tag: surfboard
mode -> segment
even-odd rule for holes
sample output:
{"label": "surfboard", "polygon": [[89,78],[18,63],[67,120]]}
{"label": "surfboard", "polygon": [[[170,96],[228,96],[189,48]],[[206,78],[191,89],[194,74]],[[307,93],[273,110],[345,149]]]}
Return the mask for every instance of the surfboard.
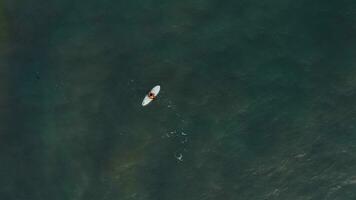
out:
{"label": "surfboard", "polygon": [[158,85],[154,87],[153,87],[147,95],[146,93],[146,96],[144,98],[142,102],[142,106],[146,106],[147,105],[154,100],[155,99],[153,99],[148,96],[149,93],[153,93],[156,98],[160,90],[160,86]]}

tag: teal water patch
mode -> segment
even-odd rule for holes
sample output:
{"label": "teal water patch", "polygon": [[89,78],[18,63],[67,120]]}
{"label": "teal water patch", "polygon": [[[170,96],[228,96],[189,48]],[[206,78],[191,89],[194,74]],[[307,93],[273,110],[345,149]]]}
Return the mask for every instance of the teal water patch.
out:
{"label": "teal water patch", "polygon": [[[10,92],[2,93],[1,102],[4,111],[0,116],[5,125],[0,136],[1,184],[0,195],[2,199],[122,199],[126,200],[207,199],[353,199],[356,195],[353,189],[355,182],[355,97],[356,79],[355,56],[355,3],[348,1],[313,2],[301,1],[230,1],[220,2],[212,0],[190,2],[144,1],[106,1],[77,2],[65,1],[41,2],[29,4],[8,1],[4,3],[4,18],[8,31],[2,71],[9,78],[1,80]],[[157,99],[145,108],[140,105],[144,96],[157,83],[163,87]]]}

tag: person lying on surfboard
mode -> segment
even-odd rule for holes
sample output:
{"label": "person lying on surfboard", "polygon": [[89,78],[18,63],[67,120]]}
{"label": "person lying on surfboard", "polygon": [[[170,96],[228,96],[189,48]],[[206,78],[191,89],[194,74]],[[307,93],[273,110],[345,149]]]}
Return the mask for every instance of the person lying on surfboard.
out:
{"label": "person lying on surfboard", "polygon": [[147,105],[154,100],[155,100],[160,91],[160,87],[161,86],[157,85],[151,89],[145,96],[142,102],[142,106],[146,106]]}
{"label": "person lying on surfboard", "polygon": [[153,100],[154,98],[155,100],[156,96],[154,93],[150,92],[149,91],[148,97]]}

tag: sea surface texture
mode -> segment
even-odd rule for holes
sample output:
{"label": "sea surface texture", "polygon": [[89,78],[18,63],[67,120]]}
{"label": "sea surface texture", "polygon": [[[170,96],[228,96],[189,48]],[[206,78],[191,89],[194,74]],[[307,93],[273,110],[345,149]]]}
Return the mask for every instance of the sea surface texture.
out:
{"label": "sea surface texture", "polygon": [[[0,200],[352,200],[356,199],[356,0],[178,0],[174,1],[152,0],[38,0],[28,1],[0,0]],[[145,107],[140,106],[144,97],[154,85],[161,85],[161,91],[157,99]]]}

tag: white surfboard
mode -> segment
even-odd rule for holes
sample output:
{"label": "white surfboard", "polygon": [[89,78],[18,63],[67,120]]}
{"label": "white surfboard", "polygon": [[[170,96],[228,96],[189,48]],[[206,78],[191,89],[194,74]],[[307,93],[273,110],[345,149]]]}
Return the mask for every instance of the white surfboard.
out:
{"label": "white surfboard", "polygon": [[[147,94],[146,95],[143,100],[142,102],[142,106],[146,106],[147,105],[156,98],[160,90],[160,86],[158,85],[154,87],[153,87],[149,93]],[[154,96],[154,98],[150,97],[149,95],[151,92]]]}

